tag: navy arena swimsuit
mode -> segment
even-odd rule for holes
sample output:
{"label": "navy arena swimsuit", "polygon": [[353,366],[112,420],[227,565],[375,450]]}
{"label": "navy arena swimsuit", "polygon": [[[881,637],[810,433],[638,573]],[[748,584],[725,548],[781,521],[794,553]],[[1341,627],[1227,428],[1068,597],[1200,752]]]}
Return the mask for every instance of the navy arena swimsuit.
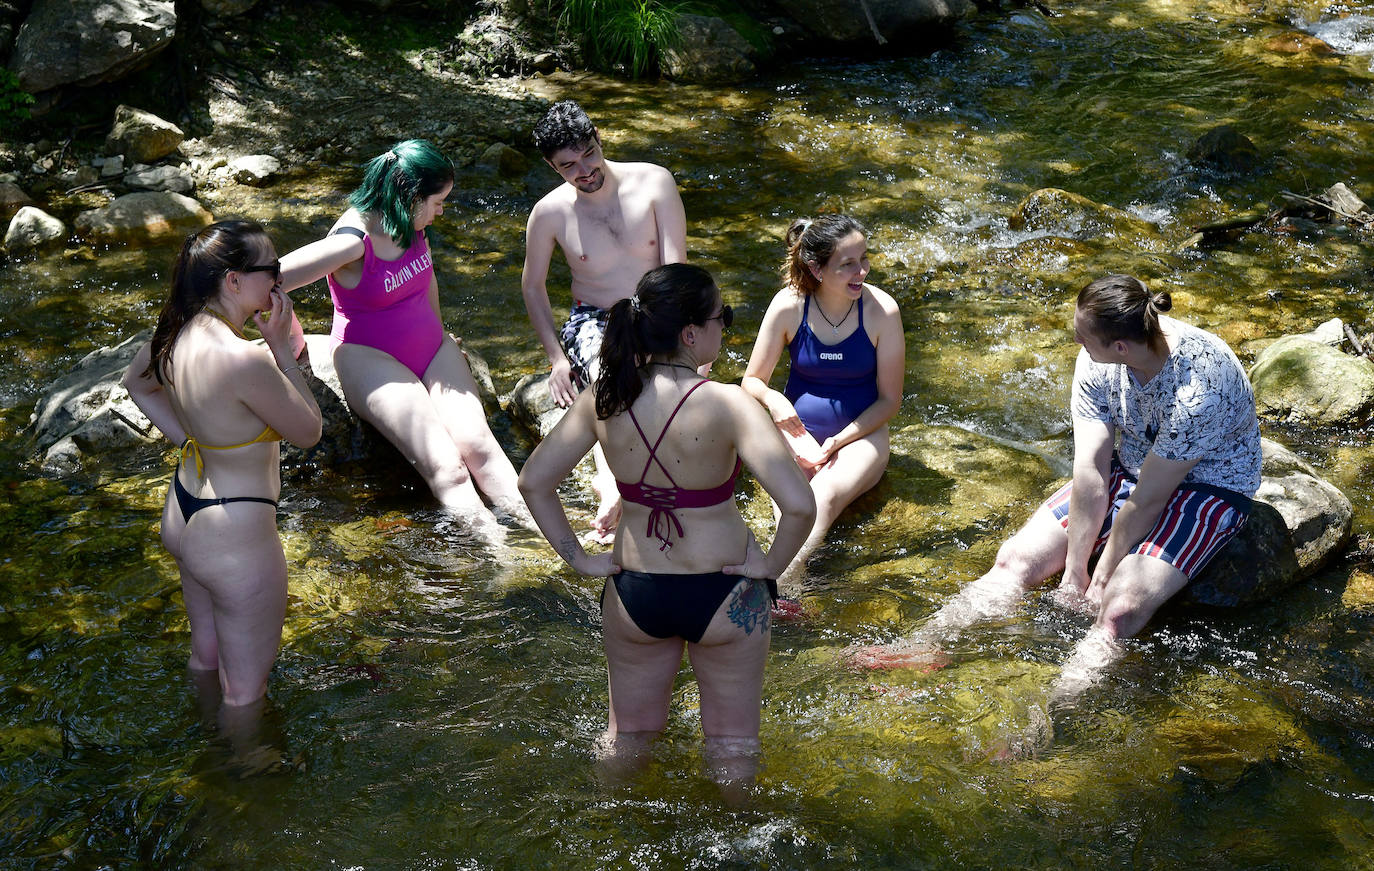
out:
{"label": "navy arena swimsuit", "polygon": [[876,350],[863,327],[863,298],[858,299],[858,328],[848,337],[832,346],[821,342],[809,326],[809,307],[811,296],[805,298],[802,322],[787,349],[792,363],[783,394],[792,403],[804,427],[820,443],[838,433],[878,399]]}

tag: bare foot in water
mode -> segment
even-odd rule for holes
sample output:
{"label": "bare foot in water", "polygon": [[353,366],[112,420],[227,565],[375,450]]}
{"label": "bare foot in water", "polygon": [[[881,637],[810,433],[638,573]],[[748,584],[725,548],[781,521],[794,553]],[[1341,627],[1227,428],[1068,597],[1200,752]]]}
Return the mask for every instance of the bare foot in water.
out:
{"label": "bare foot in water", "polygon": [[779,596],[771,608],[771,617],[774,621],[791,622],[803,620],[808,616],[804,604],[797,599]]}
{"label": "bare foot in water", "polygon": [[1058,606],[1070,611],[1089,616],[1095,616],[1098,608],[1082,594],[1060,585],[1052,595],[1052,601]]}
{"label": "bare foot in water", "polygon": [[505,544],[508,529],[501,525],[494,515],[483,507],[479,511],[464,507],[445,506],[448,517],[458,528],[468,532],[487,546],[493,549],[501,549]]}
{"label": "bare foot in water", "polygon": [[1052,721],[1045,709],[1037,705],[1031,705],[1028,711],[1029,723],[1023,730],[1006,735],[991,747],[987,757],[990,761],[1001,762],[1010,762],[1038,758],[1050,749],[1054,741],[1054,729]]}
{"label": "bare foot in water", "polygon": [[537,534],[542,533],[522,499],[514,499],[512,500],[494,500],[492,506],[493,511],[499,518],[503,516],[508,518],[517,525]]}
{"label": "bare foot in water", "polygon": [[906,668],[929,672],[943,668],[950,664],[950,658],[937,647],[931,644],[900,646],[879,645],[849,649],[842,658],[848,666],[855,669],[880,670]]}

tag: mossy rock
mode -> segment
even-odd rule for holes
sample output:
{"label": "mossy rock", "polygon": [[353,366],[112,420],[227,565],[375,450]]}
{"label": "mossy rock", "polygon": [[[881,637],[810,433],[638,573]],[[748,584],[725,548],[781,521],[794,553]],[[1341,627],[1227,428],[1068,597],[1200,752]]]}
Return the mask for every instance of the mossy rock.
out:
{"label": "mossy rock", "polygon": [[1259,354],[1250,372],[1250,378],[1255,391],[1257,411],[1263,419],[1314,426],[1347,427],[1364,427],[1374,416],[1374,364],[1366,359],[1347,355],[1338,349],[1302,336],[1287,336],[1271,344]]}

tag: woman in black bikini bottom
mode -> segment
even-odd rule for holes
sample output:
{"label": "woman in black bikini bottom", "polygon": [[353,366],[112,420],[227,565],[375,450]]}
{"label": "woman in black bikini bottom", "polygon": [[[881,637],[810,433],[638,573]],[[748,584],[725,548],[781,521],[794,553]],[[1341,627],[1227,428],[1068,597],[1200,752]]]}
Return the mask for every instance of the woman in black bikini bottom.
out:
{"label": "woman in black bikini bottom", "polygon": [[[182,460],[175,471],[162,518],[162,542],[178,564],[191,632],[190,669],[199,676],[218,675],[224,720],[243,722],[247,709],[262,700],[280,641],[286,602],[286,563],[276,527],[276,500],[280,490],[278,442],[283,438],[303,447],[316,443],[320,434],[320,411],[291,352],[292,309],[288,298],[278,290],[282,274],[270,239],[259,225],[244,221],[219,222],[188,236],[174,265],[171,288],[152,339],[136,356],[123,381],[131,397],[166,437],[182,445]],[[240,327],[251,317],[266,340],[266,350],[247,341]]]}
{"label": "woman in black bikini bottom", "polygon": [[[610,707],[606,746],[610,758],[630,762],[666,724],[673,685],[685,648],[698,681],[708,761],[720,781],[751,781],[757,762],[763,670],[768,647],[771,580],[787,565],[809,532],[816,510],[810,489],[769,416],[739,386],[702,379],[696,370],[716,359],[732,315],[707,271],[687,264],[669,264],[646,273],[633,296],[610,309],[595,391],[584,391],[528,460],[521,475],[521,489],[537,523],[561,556],[579,573],[609,577],[602,594],[603,640],[608,662]],[[613,551],[589,557],[571,528],[555,489],[598,441],[603,447],[625,503]],[[760,549],[734,502],[733,483],[743,461],[782,510],[769,552]]]}

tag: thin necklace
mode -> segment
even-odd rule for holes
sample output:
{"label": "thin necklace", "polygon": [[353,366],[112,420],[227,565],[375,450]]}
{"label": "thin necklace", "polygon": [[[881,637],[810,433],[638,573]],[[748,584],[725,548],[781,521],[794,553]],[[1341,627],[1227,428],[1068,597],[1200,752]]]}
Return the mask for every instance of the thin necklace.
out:
{"label": "thin necklace", "polygon": [[204,309],[210,313],[230,328],[231,330],[238,338],[246,340],[247,338],[240,328],[238,327],[217,310],[207,304]]}
{"label": "thin necklace", "polygon": [[817,305],[817,309],[824,321],[832,327],[833,334],[837,336],[841,325],[843,325],[852,311],[857,300],[851,300],[851,303],[845,314],[839,322],[832,322],[826,315],[818,297],[816,297]]}
{"label": "thin necklace", "polygon": [[654,361],[650,361],[648,365],[667,366],[679,368],[687,370],[696,373],[698,369],[685,364],[670,362]]}

